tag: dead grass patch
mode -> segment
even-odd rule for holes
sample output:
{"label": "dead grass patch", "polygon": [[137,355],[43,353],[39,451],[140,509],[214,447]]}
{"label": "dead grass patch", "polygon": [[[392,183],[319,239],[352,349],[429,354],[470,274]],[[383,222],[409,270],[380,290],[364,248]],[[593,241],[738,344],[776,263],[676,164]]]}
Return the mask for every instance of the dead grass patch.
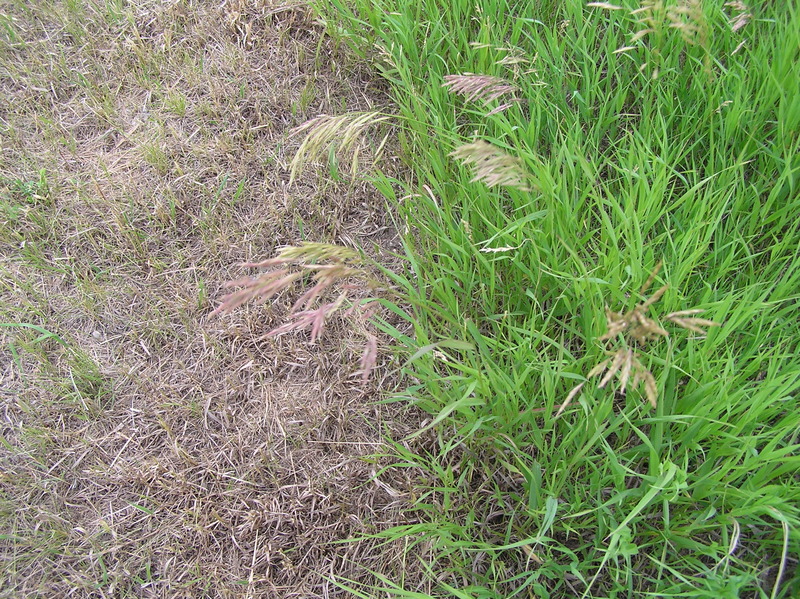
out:
{"label": "dead grass patch", "polygon": [[[237,264],[272,254],[277,247],[314,239],[379,253],[392,249],[393,235],[379,194],[360,182],[320,183],[313,163],[291,188],[289,163],[298,145],[286,132],[317,114],[342,110],[374,111],[382,90],[364,70],[320,40],[321,32],[302,4],[262,2],[189,3],[39,2],[6,6],[7,25],[0,39],[0,138],[0,321],[40,324],[66,340],[68,348],[31,330],[0,329],[0,489],[0,596],[167,597],[329,597],[343,594],[325,578],[332,574],[357,579],[392,567],[392,547],[377,548],[370,540],[346,545],[338,541],[405,521],[403,500],[371,481],[373,466],[364,459],[379,448],[387,431],[408,435],[411,418],[374,405],[375,387],[364,387],[353,377],[364,342],[333,320],[332,333],[313,346],[302,336],[265,338],[291,307],[283,302],[243,309],[223,320],[208,318],[223,281],[241,276]],[[398,479],[385,483],[403,490],[411,481]]]}

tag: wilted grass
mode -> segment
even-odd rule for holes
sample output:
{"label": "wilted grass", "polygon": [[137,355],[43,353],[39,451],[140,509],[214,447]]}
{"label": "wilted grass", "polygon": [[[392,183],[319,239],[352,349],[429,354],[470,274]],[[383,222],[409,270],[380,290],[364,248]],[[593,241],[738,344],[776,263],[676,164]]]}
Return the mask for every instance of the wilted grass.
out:
{"label": "wilted grass", "polygon": [[[427,569],[428,584],[398,578],[370,588],[342,582],[361,596],[455,597],[795,597],[800,591],[797,569],[800,544],[799,442],[800,326],[797,313],[800,285],[800,103],[800,15],[796,4],[679,0],[606,3],[418,0],[404,4],[358,0],[318,4],[331,32],[375,64],[393,90],[400,141],[413,174],[407,181],[376,174],[375,185],[397,205],[405,245],[406,273],[389,275],[407,303],[392,306],[414,332],[383,325],[410,358],[404,369],[409,387],[396,397],[429,411],[436,438],[424,452],[395,444],[395,468],[427,471],[433,482],[415,490],[417,522],[377,535],[407,542],[406,560]],[[519,99],[498,112],[490,102]],[[649,280],[656,291],[647,298],[641,282]],[[664,267],[651,279],[656,262]]]}
{"label": "wilted grass", "polygon": [[[312,346],[306,331],[280,336],[267,334],[281,325],[302,292],[210,319],[224,281],[244,274],[239,264],[286,246],[300,247],[320,268],[300,269],[294,261],[262,270],[303,270],[301,278],[321,285],[298,305],[297,314],[318,308],[306,302],[334,303],[345,290],[355,301],[366,284],[356,276],[321,289],[344,270],[328,267],[302,243],[310,238],[333,245],[368,246],[374,256],[393,235],[382,198],[364,185],[321,183],[313,165],[289,187],[291,156],[299,143],[289,132],[318,113],[364,112],[385,101],[368,71],[326,40],[306,5],[293,1],[16,0],[0,2],[0,598],[347,597],[325,579],[331,571],[357,579],[385,566],[397,573],[392,547],[374,548],[375,542],[344,546],[343,539],[404,521],[400,500],[369,480],[376,465],[363,459],[382,446],[382,434],[396,423],[406,435],[414,418],[395,421],[371,401],[375,386],[359,382],[379,357],[377,338],[334,317]],[[384,479],[402,490],[405,483]]]}

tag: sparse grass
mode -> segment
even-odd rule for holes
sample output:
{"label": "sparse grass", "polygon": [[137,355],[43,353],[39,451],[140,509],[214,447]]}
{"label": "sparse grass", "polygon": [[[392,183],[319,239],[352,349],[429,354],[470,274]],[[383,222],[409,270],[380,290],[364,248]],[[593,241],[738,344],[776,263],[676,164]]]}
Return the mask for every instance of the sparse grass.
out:
{"label": "sparse grass", "polygon": [[[404,559],[427,573],[427,582],[395,576],[370,587],[334,577],[359,597],[797,597],[800,538],[800,318],[800,160],[800,13],[796,4],[680,0],[598,3],[556,0],[538,2],[337,0],[317,4],[332,34],[374,64],[391,86],[404,158],[414,173],[408,180],[377,173],[373,182],[397,206],[405,251],[405,272],[391,277],[407,306],[390,305],[414,331],[383,327],[410,358],[403,370],[409,387],[396,397],[428,411],[435,438],[424,451],[396,443],[393,466],[378,473],[422,469],[432,482],[413,491],[415,523],[380,532],[377,538],[408,543]],[[644,314],[651,301],[639,291],[660,259],[664,267],[654,281],[662,319]],[[516,173],[510,180],[490,162],[500,156]],[[526,184],[489,186],[491,174],[516,183]],[[492,107],[513,91],[514,102],[499,111]],[[605,388],[616,374],[622,394]],[[665,337],[668,322],[686,330]],[[585,382],[603,371],[605,376],[595,388]],[[466,166],[453,158],[482,154]]]}
{"label": "sparse grass", "polygon": [[346,597],[325,578],[331,570],[360,579],[382,569],[383,553],[373,541],[345,546],[337,541],[404,522],[400,501],[369,481],[374,465],[362,460],[382,445],[383,425],[406,434],[412,429],[370,402],[375,385],[362,386],[357,371],[364,338],[334,321],[314,346],[306,333],[265,339],[292,308],[285,300],[210,319],[223,281],[243,275],[240,265],[307,238],[350,247],[387,244],[392,236],[382,198],[364,184],[319,184],[317,164],[289,188],[289,159],[298,144],[289,132],[312,116],[342,109],[373,113],[381,92],[368,73],[325,40],[307,8],[297,3],[13,0],[0,2],[0,481],[0,597]]}

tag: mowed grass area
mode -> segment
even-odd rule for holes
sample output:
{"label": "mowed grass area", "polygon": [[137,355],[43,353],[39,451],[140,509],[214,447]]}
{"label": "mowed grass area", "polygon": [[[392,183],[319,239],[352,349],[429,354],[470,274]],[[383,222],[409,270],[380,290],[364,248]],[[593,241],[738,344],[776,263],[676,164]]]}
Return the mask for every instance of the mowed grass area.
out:
{"label": "mowed grass area", "polygon": [[282,322],[293,297],[211,318],[226,281],[250,274],[238,264],[267,257],[279,246],[310,239],[354,246],[385,245],[393,237],[382,197],[365,183],[323,182],[312,171],[289,186],[289,160],[299,141],[287,132],[318,113],[370,109],[384,97],[379,80],[326,40],[308,8],[297,3],[253,2],[0,0],[0,597],[328,597],[348,595],[328,580],[332,572],[359,577],[368,569],[399,568],[374,541],[342,545],[341,540],[403,522],[398,498],[369,480],[376,465],[363,460],[381,446],[384,425],[403,435],[414,429],[372,404],[374,386],[363,387],[355,374],[362,341],[350,328],[332,323],[330,333],[312,346],[306,334],[266,339],[266,333]]}
{"label": "mowed grass area", "polygon": [[407,559],[428,571],[427,587],[391,576],[375,587],[346,582],[356,596],[496,598],[521,597],[798,597],[800,544],[800,317],[800,12],[795,2],[693,1],[586,3],[576,1],[440,0],[318,2],[329,32],[374,65],[391,87],[395,119],[412,179],[377,173],[373,183],[396,204],[405,245],[406,272],[393,276],[407,307],[384,302],[413,326],[413,335],[383,326],[410,359],[405,369],[408,388],[396,397],[428,411],[438,441],[425,453],[396,443],[394,468],[422,469],[433,482],[415,491],[416,523],[385,530],[378,538],[408,541]]}

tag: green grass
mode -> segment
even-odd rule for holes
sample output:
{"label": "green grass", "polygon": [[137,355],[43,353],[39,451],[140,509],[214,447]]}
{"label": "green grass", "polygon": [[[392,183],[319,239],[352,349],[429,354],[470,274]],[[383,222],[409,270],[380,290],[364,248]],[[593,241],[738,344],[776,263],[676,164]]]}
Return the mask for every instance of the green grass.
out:
{"label": "green grass", "polygon": [[[800,543],[800,419],[797,402],[800,385],[800,218],[800,12],[795,2],[753,4],[751,22],[734,33],[722,0],[703,3],[702,13],[680,17],[697,25],[693,36],[667,23],[637,42],[630,38],[643,27],[629,0],[613,12],[574,1],[424,0],[402,3],[379,0],[335,0],[320,6],[331,34],[372,62],[391,87],[404,155],[413,175],[403,181],[378,173],[374,183],[398,208],[407,270],[392,276],[406,303],[387,305],[413,326],[413,336],[384,325],[410,359],[404,369],[409,388],[397,396],[431,413],[435,440],[425,451],[397,442],[394,467],[420,467],[429,478],[413,505],[418,523],[382,532],[385,539],[409,538],[407,560],[421,559],[431,581],[424,592],[400,580],[352,591],[364,596],[459,597],[791,597],[800,593],[797,556]],[[567,395],[609,351],[628,346],[628,339],[600,341],[606,330],[605,307],[621,313],[644,299],[638,291],[658,262],[664,262],[654,286],[670,285],[650,315],[655,316],[697,307],[718,324],[704,336],[680,328],[636,350],[657,381],[658,405],[652,410],[641,392],[615,393],[592,378],[559,419],[554,416]],[[478,138],[521,159],[534,191],[485,186],[448,154]],[[519,101],[501,113],[443,88],[445,74],[495,75],[516,85]]]}

